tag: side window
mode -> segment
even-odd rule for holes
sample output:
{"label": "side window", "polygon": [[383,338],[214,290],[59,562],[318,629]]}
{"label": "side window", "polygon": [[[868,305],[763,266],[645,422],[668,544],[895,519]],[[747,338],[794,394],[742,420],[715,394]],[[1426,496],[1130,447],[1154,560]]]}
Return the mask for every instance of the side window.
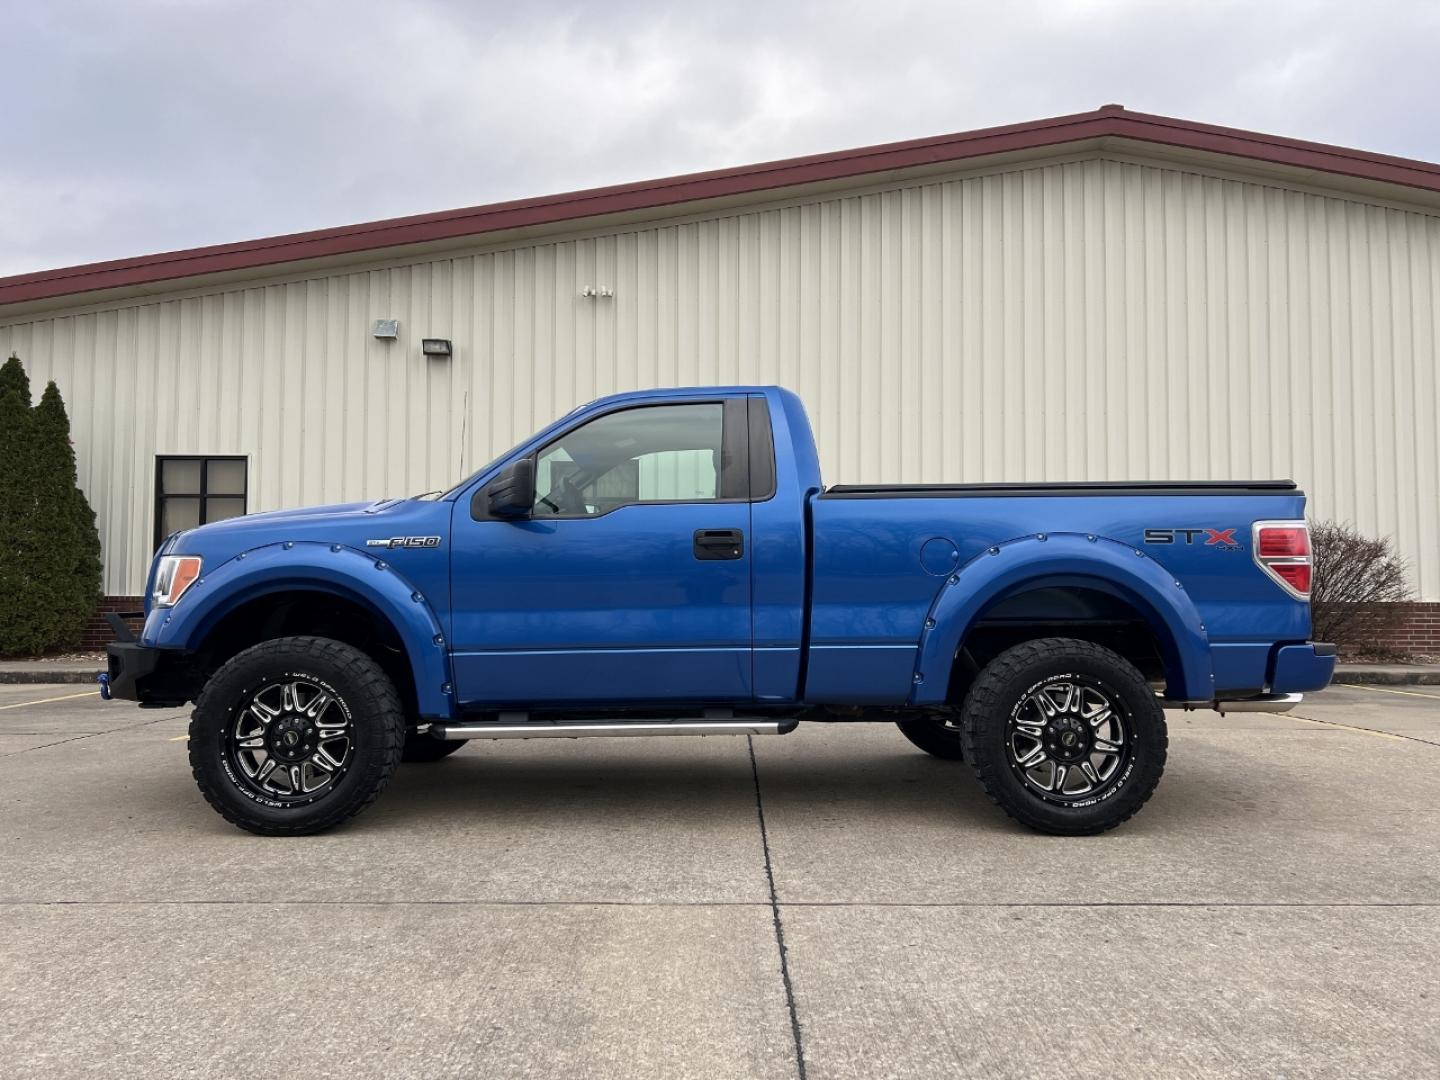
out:
{"label": "side window", "polygon": [[720,497],[721,487],[724,408],[720,402],[633,408],[602,416],[570,432],[540,452],[537,459],[535,516],[595,516],[632,503],[713,501]]}

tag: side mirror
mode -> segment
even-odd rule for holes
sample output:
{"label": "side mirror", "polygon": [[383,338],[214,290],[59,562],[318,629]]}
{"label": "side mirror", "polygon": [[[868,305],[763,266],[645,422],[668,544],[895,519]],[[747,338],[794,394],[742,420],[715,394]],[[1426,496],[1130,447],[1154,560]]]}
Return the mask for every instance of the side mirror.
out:
{"label": "side mirror", "polygon": [[497,518],[521,518],[529,516],[535,503],[535,461],[528,457],[511,463],[485,490],[489,516]]}

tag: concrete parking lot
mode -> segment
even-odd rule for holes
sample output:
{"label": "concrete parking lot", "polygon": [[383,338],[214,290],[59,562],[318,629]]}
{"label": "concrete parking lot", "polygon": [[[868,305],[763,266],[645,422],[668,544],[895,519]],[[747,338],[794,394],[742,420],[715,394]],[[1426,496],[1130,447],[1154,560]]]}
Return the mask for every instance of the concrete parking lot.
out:
{"label": "concrete parking lot", "polygon": [[1097,839],[1053,839],[1022,831],[986,802],[968,769],[921,755],[889,725],[808,726],[787,737],[475,743],[438,765],[405,767],[377,805],[347,828],[318,838],[260,839],[231,828],[199,799],[187,770],[183,715],[103,703],[79,686],[0,686],[0,1076],[485,1077],[1423,1076],[1440,1074],[1440,688],[1332,689],[1287,717],[1171,714],[1170,768],[1154,800],[1132,823]]}

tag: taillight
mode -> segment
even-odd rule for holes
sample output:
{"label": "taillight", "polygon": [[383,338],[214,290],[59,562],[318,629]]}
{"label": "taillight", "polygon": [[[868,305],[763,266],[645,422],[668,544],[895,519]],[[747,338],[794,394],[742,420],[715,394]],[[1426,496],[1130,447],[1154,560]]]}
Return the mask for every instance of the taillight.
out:
{"label": "taillight", "polygon": [[1304,525],[1290,526],[1263,525],[1259,528],[1257,549],[1262,558],[1301,557],[1310,555],[1308,528]]}
{"label": "taillight", "polygon": [[1252,531],[1254,557],[1257,564],[1290,595],[1301,600],[1308,600],[1311,587],[1312,573],[1311,549],[1308,528],[1304,521],[1264,521],[1254,523]]}

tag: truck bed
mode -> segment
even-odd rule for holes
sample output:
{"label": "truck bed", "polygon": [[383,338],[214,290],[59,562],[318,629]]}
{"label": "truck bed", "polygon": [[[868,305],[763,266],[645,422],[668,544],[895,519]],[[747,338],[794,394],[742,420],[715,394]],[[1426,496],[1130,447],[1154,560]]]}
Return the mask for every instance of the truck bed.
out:
{"label": "truck bed", "polygon": [[1306,642],[1309,632],[1309,607],[1269,579],[1252,557],[1252,525],[1258,521],[1303,519],[1305,497],[1292,480],[1261,481],[1167,481],[1036,484],[847,485],[827,489],[812,502],[812,600],[805,696],[815,701],[942,702],[951,658],[937,654],[935,638],[957,622],[1027,619],[1062,629],[1066,621],[1092,622],[1122,608],[1163,637],[1166,627],[1189,625],[1195,662],[1166,688],[1177,700],[1261,692],[1268,683],[1276,643]]}

